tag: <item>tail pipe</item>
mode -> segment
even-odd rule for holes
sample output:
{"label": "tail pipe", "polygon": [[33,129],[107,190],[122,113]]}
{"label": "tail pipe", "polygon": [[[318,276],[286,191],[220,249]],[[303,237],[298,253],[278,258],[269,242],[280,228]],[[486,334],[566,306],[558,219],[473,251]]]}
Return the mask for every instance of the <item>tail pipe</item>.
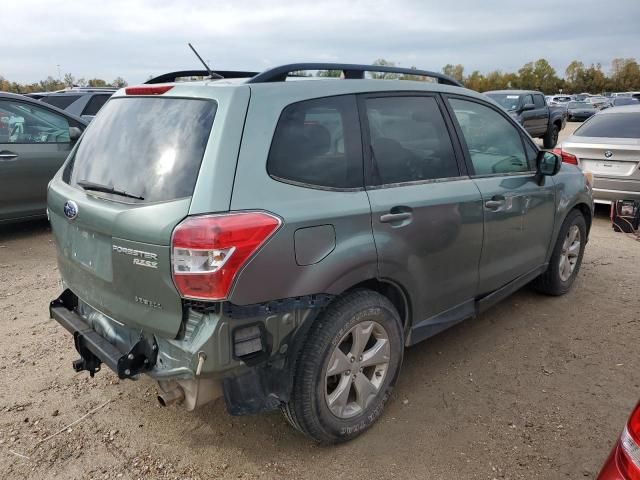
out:
{"label": "tail pipe", "polygon": [[165,391],[159,393],[157,398],[161,406],[165,407],[171,405],[175,403],[179,403],[183,401],[185,397],[184,390],[180,387],[175,387],[175,388],[165,392]]}

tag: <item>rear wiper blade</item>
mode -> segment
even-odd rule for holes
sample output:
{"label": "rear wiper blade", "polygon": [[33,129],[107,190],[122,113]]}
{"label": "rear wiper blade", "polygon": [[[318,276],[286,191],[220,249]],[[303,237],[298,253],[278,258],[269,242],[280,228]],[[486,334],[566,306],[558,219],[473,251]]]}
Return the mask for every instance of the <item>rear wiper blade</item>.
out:
{"label": "rear wiper blade", "polygon": [[128,193],[125,191],[116,189],[113,187],[92,182],[84,180],[81,180],[75,183],[85,190],[90,191],[94,191],[108,193],[121,196],[140,200],[144,200],[144,197]]}

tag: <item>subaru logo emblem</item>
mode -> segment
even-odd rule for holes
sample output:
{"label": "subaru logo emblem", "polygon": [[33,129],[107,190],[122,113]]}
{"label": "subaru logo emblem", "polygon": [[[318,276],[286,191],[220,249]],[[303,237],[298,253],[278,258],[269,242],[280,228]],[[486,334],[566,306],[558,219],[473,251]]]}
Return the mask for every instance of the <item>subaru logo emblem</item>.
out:
{"label": "subaru logo emblem", "polygon": [[78,214],[78,208],[77,204],[73,201],[69,200],[65,202],[64,207],[64,213],[67,218],[72,219],[76,218]]}
{"label": "subaru logo emblem", "polygon": [[608,150],[604,152],[604,156],[607,158],[611,158],[613,154],[613,152],[609,150]]}

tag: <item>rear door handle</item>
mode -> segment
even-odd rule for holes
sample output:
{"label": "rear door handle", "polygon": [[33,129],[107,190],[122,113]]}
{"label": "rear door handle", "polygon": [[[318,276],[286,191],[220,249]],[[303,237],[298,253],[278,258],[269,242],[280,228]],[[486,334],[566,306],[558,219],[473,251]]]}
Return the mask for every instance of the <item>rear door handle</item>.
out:
{"label": "rear door handle", "polygon": [[409,212],[401,212],[399,213],[391,213],[385,214],[380,217],[380,222],[385,223],[397,222],[406,220],[411,219],[413,213]]}

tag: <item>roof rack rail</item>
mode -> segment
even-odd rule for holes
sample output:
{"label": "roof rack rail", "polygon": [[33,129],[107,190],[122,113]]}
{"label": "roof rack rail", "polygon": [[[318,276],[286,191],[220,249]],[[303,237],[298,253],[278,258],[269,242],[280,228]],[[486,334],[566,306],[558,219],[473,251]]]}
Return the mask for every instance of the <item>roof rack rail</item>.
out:
{"label": "roof rack rail", "polygon": [[[210,75],[207,70],[186,70],[184,71],[178,71],[166,73],[150,79],[144,83],[147,84],[170,83],[175,82],[177,78],[188,77],[209,77]],[[238,71],[230,71],[216,70],[212,72],[227,79],[230,78],[250,78],[256,76],[260,72]]]}
{"label": "roof rack rail", "polygon": [[295,63],[280,66],[267,70],[251,78],[247,83],[264,83],[285,81],[289,74],[300,71],[315,70],[327,70],[342,71],[345,79],[364,79],[364,72],[373,72],[396,73],[409,75],[422,76],[436,79],[438,83],[461,87],[463,86],[460,82],[446,75],[436,72],[415,69],[376,65],[343,64],[341,63]]}

